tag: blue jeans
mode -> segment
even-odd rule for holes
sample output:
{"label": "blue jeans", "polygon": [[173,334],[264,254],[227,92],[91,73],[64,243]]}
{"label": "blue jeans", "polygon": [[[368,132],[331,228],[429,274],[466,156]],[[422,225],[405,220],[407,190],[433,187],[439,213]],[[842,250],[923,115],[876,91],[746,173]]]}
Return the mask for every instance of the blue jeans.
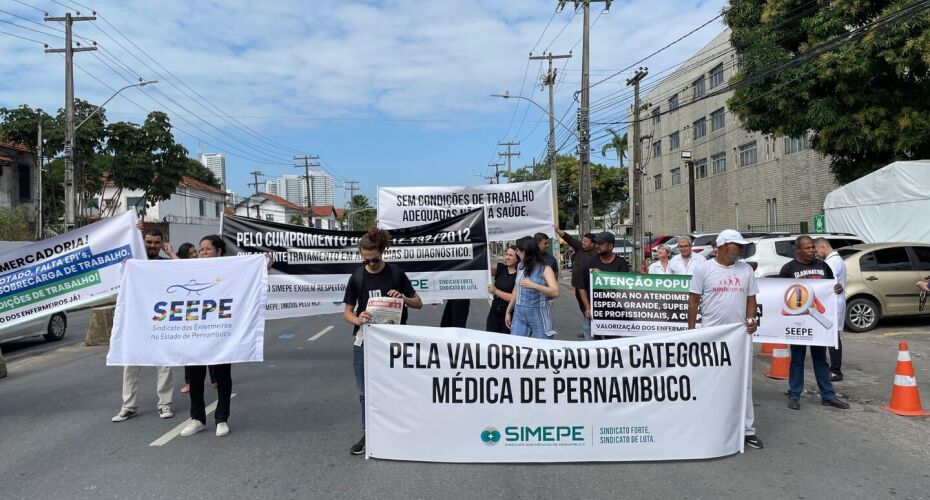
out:
{"label": "blue jeans", "polygon": [[[810,346],[811,356],[815,376],[822,400],[827,401],[836,399],[834,388],[830,380],[830,368],[826,356],[827,348],[823,346]],[[804,387],[804,365],[808,346],[800,345],[790,345],[791,359],[789,374],[789,387],[788,396],[792,399],[799,399]]]}
{"label": "blue jeans", "polygon": [[584,336],[585,340],[592,340],[591,327],[591,320],[584,316],[582,318],[582,332]]}
{"label": "blue jeans", "polygon": [[363,346],[357,346],[353,345],[353,365],[361,409],[362,430],[365,430],[365,388],[364,365],[364,350]]}

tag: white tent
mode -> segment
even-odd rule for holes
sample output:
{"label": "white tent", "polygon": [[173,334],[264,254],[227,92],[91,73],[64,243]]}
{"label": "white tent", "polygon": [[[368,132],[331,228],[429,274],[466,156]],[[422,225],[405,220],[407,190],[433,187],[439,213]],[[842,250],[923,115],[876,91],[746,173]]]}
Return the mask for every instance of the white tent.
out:
{"label": "white tent", "polygon": [[850,232],[862,238],[867,242],[917,242],[930,243],[930,223],[926,220],[930,213],[930,160],[898,161],[833,191],[826,196],[824,207],[828,232]]}

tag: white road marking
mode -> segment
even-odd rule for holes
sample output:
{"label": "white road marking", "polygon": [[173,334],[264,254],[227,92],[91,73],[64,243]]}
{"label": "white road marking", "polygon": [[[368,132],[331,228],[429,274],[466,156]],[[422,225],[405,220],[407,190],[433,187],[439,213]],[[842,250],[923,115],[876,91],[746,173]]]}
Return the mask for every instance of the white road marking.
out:
{"label": "white road marking", "polygon": [[[183,422],[151,443],[150,443],[149,447],[161,447],[180,435],[180,433],[187,424],[189,420],[184,420]],[[214,412],[217,406],[218,401],[215,401],[206,407],[206,415],[208,416]],[[232,393],[230,398],[233,398],[238,394]]]}
{"label": "white road marking", "polygon": [[308,341],[314,341],[318,339],[327,333],[334,328],[334,324],[326,327],[316,334],[308,339]]}

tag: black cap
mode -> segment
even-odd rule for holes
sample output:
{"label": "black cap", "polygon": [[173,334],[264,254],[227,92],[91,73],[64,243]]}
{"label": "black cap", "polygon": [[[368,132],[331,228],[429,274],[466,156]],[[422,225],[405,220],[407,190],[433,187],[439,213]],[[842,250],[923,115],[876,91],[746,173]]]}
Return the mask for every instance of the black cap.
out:
{"label": "black cap", "polygon": [[614,246],[616,241],[614,234],[610,232],[601,232],[596,235],[594,241],[595,244],[599,244],[608,243]]}

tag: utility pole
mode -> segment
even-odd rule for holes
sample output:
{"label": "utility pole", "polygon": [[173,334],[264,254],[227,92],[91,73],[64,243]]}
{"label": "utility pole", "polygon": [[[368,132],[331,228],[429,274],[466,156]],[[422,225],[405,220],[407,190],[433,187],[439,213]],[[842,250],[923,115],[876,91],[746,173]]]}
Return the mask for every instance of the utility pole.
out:
{"label": "utility pole", "polygon": [[65,47],[61,49],[52,49],[46,46],[45,53],[65,53],[65,61],[65,174],[64,178],[65,202],[65,225],[67,231],[75,228],[75,220],[76,196],[74,182],[74,91],[73,78],[73,52],[95,51],[97,46],[89,47],[72,47],[72,27],[74,21],[96,21],[96,15],[82,16],[78,12],[76,17],[67,12],[64,17],[44,17],[45,22],[63,22],[65,27]]}
{"label": "utility pole", "polygon": [[512,146],[519,146],[519,142],[505,142],[507,143],[498,142],[498,146],[507,146],[507,152],[505,153],[498,152],[498,157],[507,157],[508,175],[508,183],[511,182],[512,173],[511,158],[513,156],[520,156],[520,152],[512,152],[511,149]]}
{"label": "utility pole", "polygon": [[[359,185],[359,181],[353,180],[346,180],[344,184],[344,191],[349,191],[349,197],[346,203],[347,212],[352,205],[351,204],[356,192],[360,191]],[[354,211],[349,211],[348,216],[349,230],[354,230],[354,226],[353,222],[354,216]]]}
{"label": "utility pole", "polygon": [[[553,59],[567,59],[571,57],[571,53],[560,55],[554,55],[550,52],[548,55],[540,56],[530,56],[530,60],[535,60],[546,59],[548,62],[548,72],[544,78],[543,83],[548,86],[549,108],[549,133],[547,155],[547,160],[550,170],[550,175],[553,198],[553,203],[554,225],[559,226],[558,177],[556,162],[555,131],[554,90],[557,76],[557,72],[553,65]],[[555,234],[553,240],[553,253],[561,266],[561,254],[559,246],[559,238]]]}
{"label": "utility pole", "polygon": [[44,162],[43,149],[43,135],[42,110],[38,108],[37,113],[37,129],[38,127],[37,140],[36,162],[37,172],[36,178],[37,186],[37,195],[36,199],[37,205],[37,237],[36,241],[42,240],[43,232],[43,209],[42,205],[43,177],[43,166]]}
{"label": "utility pole", "polygon": [[488,166],[490,167],[494,167],[495,171],[495,175],[494,176],[496,180],[496,184],[500,184],[500,171],[499,167],[503,166],[505,164],[501,163],[489,163]]}
{"label": "utility pole", "polygon": [[310,160],[319,160],[319,155],[305,155],[302,157],[294,157],[294,161],[303,160],[303,165],[294,165],[295,168],[304,168],[305,172],[304,179],[306,180],[307,196],[307,226],[312,228],[312,198],[311,193],[310,170],[311,166],[317,167],[320,166],[320,162],[311,163]]}
{"label": "utility pole", "polygon": [[644,257],[643,252],[643,241],[644,237],[643,230],[643,188],[642,181],[643,171],[640,136],[640,113],[641,109],[640,98],[640,82],[649,73],[647,68],[639,67],[633,77],[627,80],[627,86],[634,85],[633,122],[633,144],[632,153],[633,177],[632,204],[631,202],[634,247],[632,267],[635,273],[641,270]]}
{"label": "utility pole", "polygon": [[[254,179],[254,183],[247,183],[250,187],[254,186],[255,190],[253,196],[258,196],[260,183],[259,184],[258,178],[261,176],[265,176],[263,172],[257,170],[250,172]],[[260,202],[256,207],[256,218],[260,219]],[[248,214],[249,206],[247,201],[247,216]]]}

